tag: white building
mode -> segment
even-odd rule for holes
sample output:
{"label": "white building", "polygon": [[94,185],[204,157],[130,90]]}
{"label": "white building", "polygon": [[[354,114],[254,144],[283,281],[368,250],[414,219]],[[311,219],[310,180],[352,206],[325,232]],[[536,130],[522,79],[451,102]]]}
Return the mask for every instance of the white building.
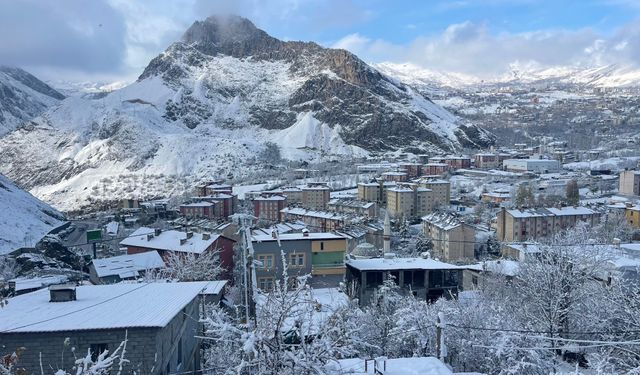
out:
{"label": "white building", "polygon": [[560,171],[561,166],[559,160],[535,159],[508,159],[503,161],[503,165],[506,170],[514,172],[549,173],[556,172]]}

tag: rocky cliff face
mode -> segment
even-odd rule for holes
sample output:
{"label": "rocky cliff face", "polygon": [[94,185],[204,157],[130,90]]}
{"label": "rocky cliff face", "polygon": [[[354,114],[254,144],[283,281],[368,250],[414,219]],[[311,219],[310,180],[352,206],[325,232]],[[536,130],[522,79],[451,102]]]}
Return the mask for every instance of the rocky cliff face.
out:
{"label": "rocky cliff face", "polygon": [[4,66],[0,66],[0,136],[9,132],[24,122],[42,113],[49,107],[58,103],[64,96],[24,70],[17,68]]}
{"label": "rocky cliff face", "polygon": [[[294,125],[299,114],[312,112],[315,118],[333,128],[338,127],[340,135],[346,143],[355,145],[370,151],[383,151],[404,148],[426,151],[435,149],[452,150],[461,146],[487,146],[491,141],[491,136],[470,124],[460,125],[457,119],[409,87],[385,76],[348,51],[324,48],[314,43],[281,41],[256,28],[250,21],[239,17],[211,17],[204,21],[194,23],[186,32],[181,41],[173,45],[164,53],[151,61],[138,80],[161,76],[168,83],[179,89],[192,74],[190,70],[195,67],[204,68],[221,55],[258,63],[278,63],[286,65],[286,75],[300,83],[288,95],[286,102],[274,103],[266,108],[258,104],[248,108],[247,122],[269,129],[284,129]],[[211,118],[210,107],[188,92],[182,103],[169,102],[168,118],[174,121],[181,119],[191,128]],[[237,90],[205,75],[202,88],[208,93],[215,92],[229,100],[239,97],[245,99],[252,87],[243,87]]]}
{"label": "rocky cliff face", "polygon": [[100,97],[72,97],[0,140],[0,148],[7,157],[0,159],[0,171],[29,188],[33,193],[63,209],[78,208],[96,200],[178,193],[189,187],[190,181],[220,175],[249,173],[262,165],[256,158],[269,142],[279,145],[284,159],[314,161],[338,157],[342,159],[390,150],[403,150],[411,152],[450,151],[466,146],[483,146],[492,142],[492,137],[482,129],[464,123],[410,87],[384,75],[347,51],[324,48],[314,43],[281,41],[270,36],[245,19],[211,17],[190,27],[182,39],[152,60],[135,83]]}

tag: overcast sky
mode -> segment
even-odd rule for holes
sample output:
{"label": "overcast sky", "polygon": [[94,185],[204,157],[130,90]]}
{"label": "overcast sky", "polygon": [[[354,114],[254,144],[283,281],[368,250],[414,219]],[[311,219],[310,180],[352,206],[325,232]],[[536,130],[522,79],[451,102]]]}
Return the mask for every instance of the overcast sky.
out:
{"label": "overcast sky", "polygon": [[503,73],[514,63],[524,67],[593,66],[613,63],[638,65],[640,61],[640,0],[362,0],[89,0],[0,0],[0,64],[20,66],[47,80],[98,81],[132,80],[140,74],[149,61],[179,37],[192,22],[212,14],[241,14],[272,35],[286,40],[313,40],[325,46],[347,48],[369,62],[410,62],[429,69],[465,73],[485,77]]}

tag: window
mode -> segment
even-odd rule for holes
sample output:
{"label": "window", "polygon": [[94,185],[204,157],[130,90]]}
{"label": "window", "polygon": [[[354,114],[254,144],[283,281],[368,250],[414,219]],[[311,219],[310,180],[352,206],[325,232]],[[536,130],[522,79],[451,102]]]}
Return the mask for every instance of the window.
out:
{"label": "window", "polygon": [[97,361],[99,355],[108,350],[108,344],[104,343],[101,343],[97,344],[91,344],[90,347],[91,358],[93,362]]}
{"label": "window", "polygon": [[399,276],[400,278],[399,271],[392,271],[390,272],[389,273],[389,278],[393,280],[395,284],[399,284],[400,281]]}
{"label": "window", "polygon": [[274,262],[274,256],[269,254],[268,255],[264,254],[262,254],[257,256],[257,260],[262,263],[260,264],[262,265],[257,268],[264,269],[269,269],[273,268]]}
{"label": "window", "polygon": [[295,268],[300,268],[305,266],[305,254],[303,253],[291,253],[293,254],[289,254],[289,266]]}
{"label": "window", "polygon": [[366,288],[375,288],[382,284],[383,280],[383,273],[381,272],[367,272],[365,273],[366,279]]}
{"label": "window", "polygon": [[478,285],[478,277],[474,275],[472,277],[472,283],[474,287],[477,287]]}
{"label": "window", "polygon": [[273,289],[273,285],[274,279],[271,277],[262,277],[258,278],[258,286],[261,290],[265,291],[269,291]]}
{"label": "window", "polygon": [[324,250],[324,242],[320,242],[320,250]]}

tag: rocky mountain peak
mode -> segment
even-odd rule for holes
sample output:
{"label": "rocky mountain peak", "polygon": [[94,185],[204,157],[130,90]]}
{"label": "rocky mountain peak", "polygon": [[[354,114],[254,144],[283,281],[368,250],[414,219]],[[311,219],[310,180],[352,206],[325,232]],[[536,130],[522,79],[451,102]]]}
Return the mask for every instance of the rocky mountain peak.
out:
{"label": "rocky mountain peak", "polygon": [[193,45],[202,53],[213,56],[219,53],[235,57],[241,58],[263,53],[270,50],[282,48],[283,43],[277,39],[270,36],[264,31],[259,29],[249,20],[245,18],[233,15],[215,15],[209,17],[203,21],[196,21],[184,34],[182,38],[182,42],[188,44]]}

